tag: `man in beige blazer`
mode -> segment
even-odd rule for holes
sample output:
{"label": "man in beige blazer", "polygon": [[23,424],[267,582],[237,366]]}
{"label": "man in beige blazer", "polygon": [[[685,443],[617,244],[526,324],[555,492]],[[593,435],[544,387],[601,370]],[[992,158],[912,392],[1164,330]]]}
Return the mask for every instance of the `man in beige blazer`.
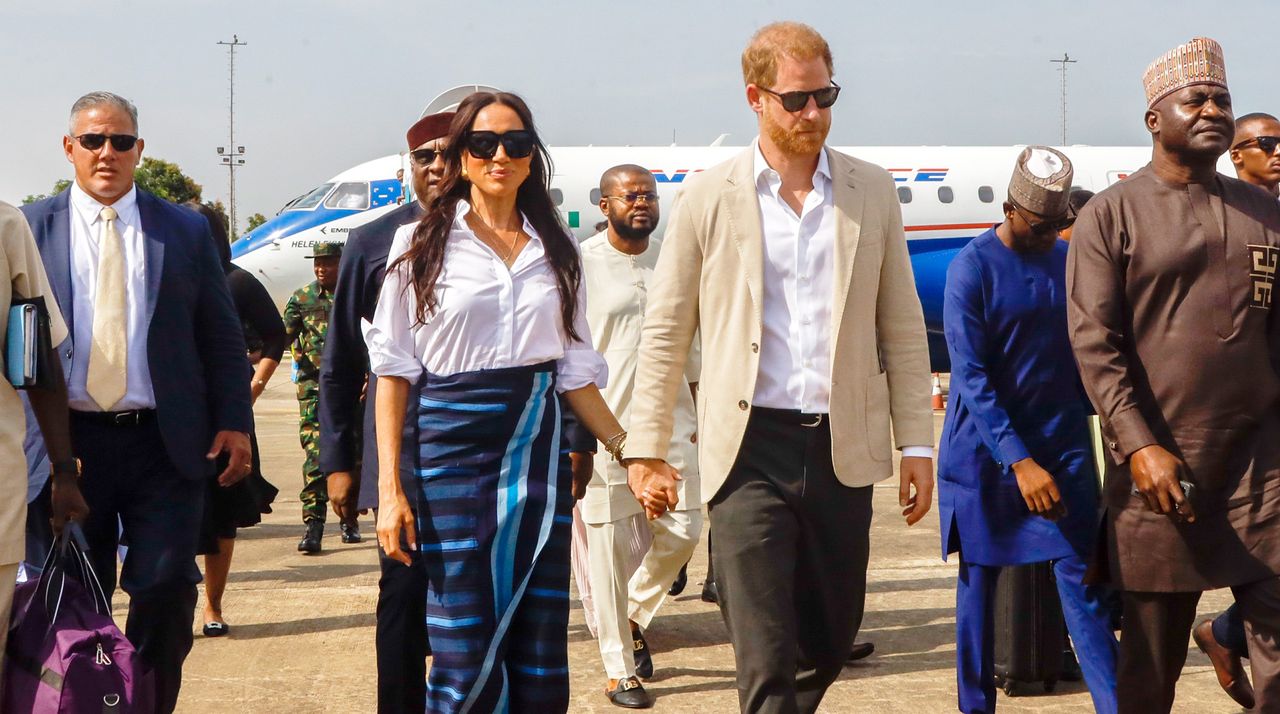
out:
{"label": "man in beige blazer", "polygon": [[675,404],[692,338],[700,328],[703,364],[698,409],[702,495],[709,507],[721,609],[734,646],[741,709],[752,712],[813,712],[849,654],[863,611],[873,484],[892,475],[892,443],[903,449],[899,500],[909,526],[930,509],[933,487],[929,366],[922,310],[916,293],[893,180],[883,169],[824,147],[837,94],[829,46],[814,29],[798,23],[775,23],[756,32],[742,57],[747,100],[758,117],[759,137],[748,151],[691,179],[668,224],[644,323],[625,459],[629,484],[652,518],[677,503],[676,474],[666,463]]}

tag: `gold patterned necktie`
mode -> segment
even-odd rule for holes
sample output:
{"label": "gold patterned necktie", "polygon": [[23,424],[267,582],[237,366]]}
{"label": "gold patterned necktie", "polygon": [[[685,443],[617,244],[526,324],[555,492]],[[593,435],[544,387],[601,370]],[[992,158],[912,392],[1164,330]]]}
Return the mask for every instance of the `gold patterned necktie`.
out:
{"label": "gold patterned necktie", "polygon": [[101,226],[98,243],[99,253],[92,325],[92,341],[86,381],[86,392],[104,411],[108,411],[125,396],[127,385],[127,329],[125,272],[122,240],[116,226],[117,213],[112,207],[105,207],[100,211]]}

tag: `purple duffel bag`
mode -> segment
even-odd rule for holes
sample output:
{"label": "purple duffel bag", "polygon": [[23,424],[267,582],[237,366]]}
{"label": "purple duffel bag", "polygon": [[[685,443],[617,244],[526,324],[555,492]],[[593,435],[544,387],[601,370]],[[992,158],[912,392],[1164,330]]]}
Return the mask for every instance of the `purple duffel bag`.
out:
{"label": "purple duffel bag", "polygon": [[16,587],[5,658],[2,713],[11,714],[149,714],[155,710],[152,677],[132,646],[113,621],[108,603],[88,560],[78,527],[71,523],[52,548],[40,576]]}

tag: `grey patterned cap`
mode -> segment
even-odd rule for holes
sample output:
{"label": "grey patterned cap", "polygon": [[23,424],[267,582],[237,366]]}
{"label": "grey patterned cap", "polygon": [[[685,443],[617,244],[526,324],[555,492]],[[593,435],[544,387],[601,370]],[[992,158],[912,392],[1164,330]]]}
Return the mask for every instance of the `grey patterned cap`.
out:
{"label": "grey patterned cap", "polygon": [[1068,198],[1073,176],[1072,164],[1064,154],[1052,148],[1044,146],[1028,146],[1018,156],[1008,189],[1009,198],[1020,207],[1043,217],[1054,218],[1065,215],[1069,208]]}

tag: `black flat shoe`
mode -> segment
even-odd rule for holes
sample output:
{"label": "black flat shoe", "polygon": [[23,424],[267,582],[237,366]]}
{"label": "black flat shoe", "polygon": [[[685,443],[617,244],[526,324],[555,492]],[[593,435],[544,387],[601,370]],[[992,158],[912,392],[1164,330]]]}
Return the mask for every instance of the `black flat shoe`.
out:
{"label": "black flat shoe", "polygon": [[635,677],[630,677],[618,681],[617,686],[612,690],[606,689],[606,695],[615,706],[634,709],[645,709],[653,707],[653,701]]}
{"label": "black flat shoe", "polygon": [[872,654],[875,649],[874,643],[868,642],[855,643],[852,648],[849,656],[846,662],[851,663],[864,659]]}
{"label": "black flat shoe", "polygon": [[345,544],[357,544],[362,542],[362,537],[359,531],[358,523],[352,524],[343,523],[341,526],[341,541]]}
{"label": "black flat shoe", "polygon": [[321,542],[324,530],[324,523],[317,520],[312,520],[307,522],[307,530],[297,547],[298,551],[307,554],[315,554],[321,552]]}
{"label": "black flat shoe", "polygon": [[229,634],[230,628],[226,623],[215,621],[204,623],[202,630],[204,637],[220,637]]}
{"label": "black flat shoe", "polygon": [[681,568],[677,577],[668,591],[668,595],[673,597],[679,595],[685,590],[687,583],[687,564]]}
{"label": "black flat shoe", "polygon": [[652,677],[654,671],[650,648],[641,631],[637,630],[632,632],[633,644],[633,650],[636,673],[641,679],[648,679]]}
{"label": "black flat shoe", "polygon": [[718,604],[718,590],[715,582],[711,580],[704,581],[704,583],[700,598],[704,602],[715,604]]}

